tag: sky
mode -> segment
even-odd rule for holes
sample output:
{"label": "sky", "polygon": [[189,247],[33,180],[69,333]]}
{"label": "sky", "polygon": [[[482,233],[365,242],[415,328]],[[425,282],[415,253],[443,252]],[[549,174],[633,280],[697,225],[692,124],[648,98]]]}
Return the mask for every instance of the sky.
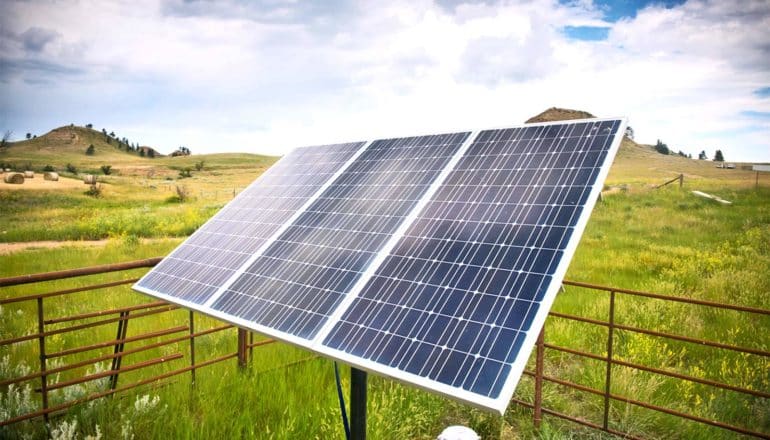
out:
{"label": "sky", "polygon": [[89,124],[167,154],[183,145],[194,153],[239,152],[281,154],[298,146],[516,125],[552,106],[583,110],[600,117],[628,116],[638,142],[655,143],[659,138],[672,149],[697,156],[704,149],[710,159],[719,148],[728,161],[770,161],[770,2],[764,0],[670,1],[578,0],[465,1],[459,0],[358,1],[244,0],[84,0],[30,1],[0,0],[0,129],[21,140],[27,132],[40,135],[58,126]]}

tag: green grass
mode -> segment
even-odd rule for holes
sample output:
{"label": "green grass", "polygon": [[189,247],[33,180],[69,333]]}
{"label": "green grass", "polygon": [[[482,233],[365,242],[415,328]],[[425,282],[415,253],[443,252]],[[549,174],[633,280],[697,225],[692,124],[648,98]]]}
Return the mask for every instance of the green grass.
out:
{"label": "green grass", "polygon": [[[770,191],[726,190],[721,194],[736,203],[726,207],[673,188],[665,190],[614,195],[597,205],[567,278],[698,298],[765,307],[770,284],[770,208],[766,202]],[[106,438],[119,438],[127,425],[138,438],[198,438],[223,437],[292,438],[338,438],[342,436],[330,361],[312,360],[293,368],[261,372],[309,356],[307,352],[280,344],[259,348],[248,371],[239,373],[233,362],[199,371],[197,386],[191,389],[186,375],[157,390],[147,389],[95,405],[79,407],[55,422],[77,420],[80,435],[94,434],[96,425]],[[449,424],[467,424],[491,438],[568,437],[600,436],[552,418],[541,431],[533,430],[530,411],[512,406],[502,419],[385,379],[373,378],[370,385],[370,438],[433,438]],[[613,393],[705,417],[722,420],[766,432],[770,431],[770,407],[763,400],[623,368],[613,369]],[[769,362],[761,357],[724,352],[618,331],[614,356],[625,360],[754,389],[770,390]],[[618,296],[617,320],[621,323],[763,349],[770,349],[770,319],[639,298]],[[114,241],[105,248],[70,248],[29,251],[0,257],[0,276],[47,271],[162,255],[174,247],[179,240],[140,243],[128,238]],[[735,438],[734,434],[623,404],[613,403],[611,427],[639,435],[670,438]],[[601,355],[606,351],[606,330],[549,317],[546,329],[548,343],[582,349]],[[602,390],[605,370],[601,363],[551,351],[547,355],[546,373]],[[545,405],[596,422],[601,422],[601,398],[546,384]],[[553,310],[601,319],[607,318],[608,300],[604,295],[569,286],[557,299]],[[105,296],[89,292],[49,306],[58,313],[75,313],[84,309],[113,307],[150,300],[122,287]],[[3,313],[3,337],[33,331],[34,303]],[[112,280],[134,274],[109,274],[82,280],[57,282],[3,290],[3,296]],[[235,351],[235,331],[229,331],[198,347],[199,359]],[[131,335],[185,322],[186,313],[180,310],[161,320],[132,321]],[[101,332],[50,342],[54,348],[114,337],[114,327],[109,326]],[[35,350],[2,348],[0,354],[14,356],[14,362],[35,365]],[[147,415],[135,409],[136,399],[144,395],[159,396],[158,409]],[[532,382],[524,377],[517,391],[518,398],[532,400]],[[27,423],[16,429],[43,435],[39,424]],[[184,364],[183,360],[152,368],[159,373]],[[152,352],[126,361],[137,362],[160,354]],[[199,328],[216,325],[215,321],[200,318]]]}
{"label": "green grass", "polygon": [[[643,147],[626,144],[619,154],[608,179],[608,185],[629,185],[629,191],[605,197],[596,207],[568,272],[567,279],[766,308],[770,278],[770,187],[754,188],[753,173],[714,169],[713,164],[660,155]],[[112,237],[107,246],[98,248],[70,247],[43,249],[0,255],[0,277],[42,272],[164,255],[275,159],[245,155],[210,155],[205,160],[205,169],[188,179],[176,179],[178,168],[193,167],[200,157],[154,159],[152,168],[143,168],[146,159],[117,166],[117,176],[108,176],[103,197],[96,199],[83,195],[81,189],[52,191],[0,190],[0,242]],[[238,371],[234,360],[199,371],[194,388],[186,374],[159,388],[147,388],[76,408],[53,421],[53,429],[77,421],[77,439],[96,434],[97,425],[104,438],[342,438],[331,362],[317,358],[287,369],[276,367],[309,357],[310,353],[281,343],[260,347],[247,371]],[[540,431],[533,428],[530,411],[512,404],[503,418],[388,380],[370,376],[369,403],[369,436],[374,439],[403,438],[432,439],[449,424],[467,424],[487,438],[605,438],[600,434],[547,416]],[[704,417],[770,433],[770,402],[620,367],[613,368],[613,393]],[[619,323],[770,351],[770,318],[619,295],[616,314]],[[769,360],[619,331],[615,335],[615,356],[624,360],[758,390],[770,390]],[[611,427],[637,435],[658,438],[738,438],[735,434],[625,404],[612,403]],[[152,301],[125,287],[46,300],[46,308],[55,316]],[[546,324],[546,342],[605,355],[607,330],[550,317]],[[602,363],[548,350],[545,373],[602,390],[606,370]],[[601,423],[603,399],[547,383],[544,390],[545,406]],[[556,311],[605,320],[608,314],[608,296],[569,285],[553,304]],[[35,332],[34,303],[6,306],[0,315],[0,338]],[[2,298],[138,276],[145,270],[126,272],[2,289]],[[37,365],[36,350],[32,343],[0,348],[0,357],[10,359],[0,374],[7,377],[24,365]],[[235,351],[235,330],[203,338],[197,348],[199,361]],[[114,325],[49,341],[52,350],[114,338]],[[187,312],[177,311],[154,319],[132,320],[129,336],[185,323]],[[41,423],[24,423],[0,432],[2,438],[46,437]],[[175,184],[189,185],[195,199],[186,203],[170,202]],[[670,186],[654,191],[648,187],[674,177],[685,172],[685,189]],[[708,191],[733,202],[729,207],[690,194],[693,189]],[[155,374],[183,366],[190,354],[180,345],[184,359],[149,368]],[[532,401],[532,379],[523,377],[515,397]],[[170,353],[159,349],[125,360],[128,364]],[[216,321],[202,317],[195,319],[199,330],[217,325]],[[0,390],[6,408],[24,398],[9,399],[11,389]],[[141,237],[176,237],[149,241]],[[63,381],[85,371],[60,376]],[[85,359],[90,353],[66,359]]]}

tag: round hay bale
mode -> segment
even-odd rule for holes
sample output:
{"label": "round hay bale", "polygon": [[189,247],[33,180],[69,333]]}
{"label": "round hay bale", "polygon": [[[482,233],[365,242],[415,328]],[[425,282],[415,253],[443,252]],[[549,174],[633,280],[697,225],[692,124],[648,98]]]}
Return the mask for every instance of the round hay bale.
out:
{"label": "round hay bale", "polygon": [[4,182],[10,184],[23,184],[25,179],[23,173],[9,173],[4,175]]}
{"label": "round hay bale", "polygon": [[57,181],[59,180],[59,176],[58,173],[54,172],[45,172],[44,175],[44,180],[51,181]]}
{"label": "round hay bale", "polygon": [[24,177],[27,178],[34,178],[35,173],[33,172],[35,171],[28,170],[26,171],[24,171]]}
{"label": "round hay bale", "polygon": [[9,168],[5,168],[5,172],[10,172],[13,171]]}
{"label": "round hay bale", "polygon": [[88,174],[84,176],[83,180],[85,184],[93,184],[97,183],[97,180],[95,175]]}

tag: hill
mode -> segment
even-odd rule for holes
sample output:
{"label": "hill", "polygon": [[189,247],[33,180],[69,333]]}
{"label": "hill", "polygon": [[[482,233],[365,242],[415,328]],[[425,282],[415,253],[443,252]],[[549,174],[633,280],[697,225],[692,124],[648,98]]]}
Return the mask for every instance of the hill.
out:
{"label": "hill", "polygon": [[596,116],[584,111],[567,109],[554,107],[552,107],[528,119],[525,123],[549,122],[576,119],[580,119],[595,118]]}
{"label": "hill", "polygon": [[[709,187],[719,182],[725,183],[730,182],[739,186],[749,186],[754,183],[755,173],[751,171],[738,169],[722,169],[716,168],[715,163],[709,160],[695,160],[672,154],[666,155],[658,153],[651,145],[641,144],[626,136],[623,139],[607,180],[609,185],[622,184],[639,184],[660,183],[682,173],[687,180],[705,181],[709,180]],[[525,123],[548,122],[576,119],[596,118],[596,116],[586,111],[552,107],[528,119]]]}
{"label": "hill", "polygon": [[[71,125],[57,128],[39,137],[10,143],[0,151],[0,161],[21,166],[29,164],[36,168],[49,165],[62,169],[68,162],[82,166],[88,166],[108,163],[141,160],[140,152],[124,141],[104,133],[88,128]],[[146,147],[140,147],[152,151],[159,156],[156,150]],[[86,154],[92,145],[92,154]]]}
{"label": "hill", "polygon": [[[135,175],[146,175],[150,169],[158,176],[176,176],[178,170],[188,168],[195,169],[197,164],[203,164],[209,170],[240,169],[262,168],[275,161],[275,157],[246,153],[220,153],[200,155],[168,156],[160,154],[156,149],[148,146],[130,146],[121,140],[99,131],[84,127],[70,125],[57,128],[41,136],[31,139],[8,143],[6,147],[0,148],[0,166],[18,169],[30,168],[41,172],[45,166],[50,165],[60,172],[65,170],[67,164],[72,164],[79,170],[86,173],[93,172],[100,174],[98,170],[103,164],[112,166],[114,172],[121,172],[128,176]],[[85,154],[92,144],[93,154]]]}

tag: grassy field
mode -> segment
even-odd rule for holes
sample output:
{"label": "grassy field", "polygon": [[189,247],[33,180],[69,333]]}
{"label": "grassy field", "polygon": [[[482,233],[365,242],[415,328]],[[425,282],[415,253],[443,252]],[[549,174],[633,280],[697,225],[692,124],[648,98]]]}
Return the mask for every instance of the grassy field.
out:
{"label": "grassy field", "polygon": [[[712,163],[659,155],[646,148],[627,143],[619,154],[606,184],[627,188],[597,204],[567,275],[568,279],[766,308],[770,280],[770,181],[755,190],[753,172],[716,169]],[[75,246],[0,254],[0,277],[164,255],[232,196],[232,188],[243,187],[273,160],[265,157],[251,164],[244,158],[208,157],[206,169],[186,179],[175,179],[177,158],[194,164],[194,157],[155,159],[150,178],[145,171],[127,171],[108,183],[100,199],[83,195],[81,190],[44,191],[10,190],[0,186],[0,242],[110,237],[108,246],[89,248]],[[144,390],[82,406],[53,421],[53,433],[63,438],[85,438],[100,433],[103,438],[343,438],[331,361],[316,358],[287,369],[274,367],[308,358],[309,353],[280,343],[259,348],[249,369],[240,373],[232,361],[199,371],[195,388],[184,375],[161,388]],[[540,431],[533,429],[530,411],[512,405],[504,417],[497,417],[388,380],[372,377],[369,392],[369,437],[376,439],[402,438],[433,439],[448,424],[467,424],[488,439],[603,437],[549,417]],[[770,433],[770,405],[766,401],[628,369],[613,369],[613,393]],[[615,355],[621,359],[759,390],[770,390],[770,363],[766,358],[722,352],[619,331]],[[622,296],[617,302],[619,323],[770,350],[770,319]],[[658,438],[738,438],[734,434],[623,404],[612,405],[612,427],[643,436]],[[546,325],[546,341],[603,355],[606,350],[606,331],[550,317]],[[151,301],[125,287],[102,292],[86,292],[46,305],[58,315]],[[545,373],[601,390],[605,371],[601,363],[549,351]],[[601,420],[601,399],[546,384],[545,405],[595,422]],[[606,320],[608,297],[569,286],[557,299],[553,310]],[[34,304],[6,307],[0,315],[0,339],[34,331]],[[33,345],[0,348],[0,378],[12,376],[37,361]],[[2,290],[3,297],[118,279],[142,273],[139,269],[130,274],[111,274]],[[212,336],[198,347],[199,360],[235,351],[234,330]],[[178,311],[161,318],[132,321],[129,336],[186,322],[186,312]],[[12,412],[38,401],[33,392],[25,401],[25,390],[0,390],[0,407]],[[51,350],[114,337],[114,326],[96,332],[51,341]],[[23,423],[0,432],[2,438],[46,437],[41,423]],[[189,186],[196,199],[182,203],[173,199],[173,187],[181,182]],[[690,189],[704,190],[734,202],[728,206],[691,195]],[[684,172],[684,189],[672,185],[655,191],[650,186],[670,179]],[[532,400],[531,379],[523,378],[515,397]],[[130,364],[168,353],[157,350],[125,360]],[[158,373],[182,366],[182,360],[152,367]],[[218,324],[202,317],[195,325],[201,330]],[[61,434],[75,424],[72,437]]]}

